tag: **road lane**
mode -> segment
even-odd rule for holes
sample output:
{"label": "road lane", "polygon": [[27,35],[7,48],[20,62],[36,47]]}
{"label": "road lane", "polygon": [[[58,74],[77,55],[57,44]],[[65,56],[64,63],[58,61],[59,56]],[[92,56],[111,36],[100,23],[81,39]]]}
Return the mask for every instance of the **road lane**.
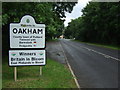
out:
{"label": "road lane", "polygon": [[[76,42],[68,40],[60,40],[62,46],[64,50],[69,63],[71,66],[78,80],[78,82],[82,88],[117,88],[118,86],[118,61],[111,58],[106,57],[103,55],[96,53],[90,50],[94,50],[116,58],[118,58],[118,51],[105,49],[103,48],[89,45]],[[84,47],[88,48],[90,49],[85,49]]]}

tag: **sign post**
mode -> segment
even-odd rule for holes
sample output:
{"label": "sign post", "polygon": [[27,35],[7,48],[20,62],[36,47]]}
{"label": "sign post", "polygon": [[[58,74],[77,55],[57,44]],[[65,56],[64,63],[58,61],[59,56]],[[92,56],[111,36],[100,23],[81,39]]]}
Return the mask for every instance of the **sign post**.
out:
{"label": "sign post", "polygon": [[46,54],[44,48],[45,50],[45,24],[36,24],[34,19],[33,17],[29,15],[24,15],[26,16],[23,16],[20,22],[21,23],[10,23],[10,49],[12,50],[9,50],[9,66],[14,66],[14,78],[16,82],[17,80],[17,67],[15,66],[32,66],[36,65],[40,66],[40,75],[42,75],[42,69],[41,65],[45,65],[46,63]]}
{"label": "sign post", "polygon": [[40,77],[42,74],[42,67],[40,65]]}
{"label": "sign post", "polygon": [[14,67],[14,80],[17,81],[17,67]]}

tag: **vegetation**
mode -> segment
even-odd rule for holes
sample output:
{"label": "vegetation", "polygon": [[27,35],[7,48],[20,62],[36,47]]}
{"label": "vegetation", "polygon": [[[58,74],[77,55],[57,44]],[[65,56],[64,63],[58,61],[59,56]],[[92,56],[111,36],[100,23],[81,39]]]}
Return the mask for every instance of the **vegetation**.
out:
{"label": "vegetation", "polygon": [[46,26],[46,40],[50,40],[54,38],[59,37],[62,33],[64,26],[64,20],[60,18],[64,18],[65,16],[65,12],[69,12],[70,13],[75,5],[75,3],[68,2],[64,3],[60,2],[46,2],[42,3],[34,2],[3,2],[2,5],[2,40],[3,48],[2,46],[3,61],[2,68],[4,68],[3,73],[2,87],[5,88],[76,88],[76,86],[72,76],[70,72],[67,67],[56,62],[52,60],[48,59],[47,61],[47,65],[45,66],[43,66],[43,75],[41,76],[39,76],[39,66],[34,66],[18,67],[18,81],[16,82],[14,81],[13,74],[13,67],[9,67],[8,64],[8,58],[3,58],[8,56],[9,44],[9,24],[12,23],[19,23],[21,19],[24,15],[29,15],[33,16],[37,24],[38,23],[44,23]]}
{"label": "vegetation", "polygon": [[120,46],[116,45],[109,45],[105,44],[93,43],[84,42],[77,40],[73,40],[75,41],[88,44],[90,45],[94,45],[100,47],[108,48],[116,50],[120,50]]}
{"label": "vegetation", "polygon": [[65,32],[65,37],[68,38],[76,38],[74,39],[86,42],[96,43],[112,45],[119,45],[120,47],[120,22],[119,24],[120,18],[120,12],[119,14],[120,7],[119,3],[115,2],[117,3],[106,2],[100,3],[102,2],[89,2],[86,7],[81,11],[83,12],[82,16],[76,19],[69,23],[68,27],[66,27]]}
{"label": "vegetation", "polygon": [[6,55],[8,52],[7,51],[9,47],[8,42],[9,44],[9,24],[12,23],[19,23],[21,19],[24,15],[29,15],[33,16],[37,24],[38,23],[44,23],[46,26],[46,33],[45,37],[46,35],[46,40],[50,40],[56,37],[59,37],[62,33],[64,26],[64,20],[60,18],[64,18],[65,16],[65,12],[69,12],[69,13],[71,12],[73,8],[76,3],[70,2],[62,3],[64,2],[43,2],[45,3],[41,2],[42,3],[34,2],[3,2],[2,5],[2,33],[3,49],[3,55]]}
{"label": "vegetation", "polygon": [[[59,63],[49,59],[48,58],[46,66],[43,66],[42,71],[43,69],[43,73],[42,76],[39,76],[39,66],[33,66],[17,67],[18,74],[18,78],[16,82],[14,80],[14,76],[13,69],[15,68],[8,66],[8,62],[4,62],[3,66],[4,70],[2,71],[3,73],[2,87],[5,88],[77,88],[77,87],[74,81],[73,77],[70,72],[68,68],[66,66],[62,65]],[[3,59],[6,61],[7,61],[7,59]]]}
{"label": "vegetation", "polygon": [[22,17],[27,14],[28,15],[30,15],[34,17],[36,21],[36,23],[45,23],[46,27],[46,39],[49,39],[53,37],[59,37],[62,33],[62,31],[64,27],[64,20],[60,19],[64,17],[65,17],[65,12],[71,12],[75,3],[50,3],[46,2],[42,3],[32,2],[33,3],[29,2],[24,3],[20,2],[4,2],[2,6],[2,15],[3,13],[2,17],[3,33],[5,33],[9,31],[9,24],[15,22],[15,23],[19,23],[21,18]]}

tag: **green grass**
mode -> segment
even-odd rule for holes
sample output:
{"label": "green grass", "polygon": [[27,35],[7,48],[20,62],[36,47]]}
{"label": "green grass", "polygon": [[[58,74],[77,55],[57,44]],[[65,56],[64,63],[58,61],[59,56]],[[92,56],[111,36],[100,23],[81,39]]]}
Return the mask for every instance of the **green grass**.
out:
{"label": "green grass", "polygon": [[88,44],[91,45],[99,46],[100,47],[109,48],[115,50],[120,50],[120,46],[110,45],[102,44],[94,43],[84,42],[77,40],[73,40],[75,41]]}
{"label": "green grass", "polygon": [[56,41],[58,41],[58,39],[49,39],[51,40],[47,40],[47,42]]}
{"label": "green grass", "polygon": [[73,77],[70,72],[68,68],[64,65],[52,60],[48,59],[47,62],[46,66],[43,66],[43,72],[42,76],[39,76],[39,66],[26,66],[22,67],[24,66],[17,67],[18,74],[18,78],[16,82],[14,80],[14,72],[13,74],[14,67],[10,67],[9,68],[8,63],[4,63],[2,66],[3,70],[3,74],[2,87],[5,88],[77,88],[77,87],[74,81]]}

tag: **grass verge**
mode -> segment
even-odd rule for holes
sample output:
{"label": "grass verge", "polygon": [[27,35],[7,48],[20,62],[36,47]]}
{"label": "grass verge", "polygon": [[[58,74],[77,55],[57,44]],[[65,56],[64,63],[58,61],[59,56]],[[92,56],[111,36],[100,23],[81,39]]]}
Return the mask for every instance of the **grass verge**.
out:
{"label": "grass verge", "polygon": [[120,46],[108,45],[104,44],[92,43],[84,42],[77,40],[73,40],[75,41],[88,44],[91,45],[99,46],[100,47],[109,48],[115,50],[120,50]]}
{"label": "grass verge", "polygon": [[47,42],[56,41],[58,41],[58,39],[49,39],[51,40],[47,40]]}
{"label": "grass verge", "polygon": [[18,73],[18,78],[16,82],[14,80],[14,75],[13,71],[14,69],[13,67],[9,67],[7,62],[2,65],[3,71],[2,71],[3,73],[2,88],[77,88],[77,87],[74,81],[73,77],[70,72],[68,68],[66,66],[59,63],[50,59],[48,59],[47,62],[46,66],[43,66],[43,72],[42,76],[39,76],[39,66],[25,66],[17,67]]}

